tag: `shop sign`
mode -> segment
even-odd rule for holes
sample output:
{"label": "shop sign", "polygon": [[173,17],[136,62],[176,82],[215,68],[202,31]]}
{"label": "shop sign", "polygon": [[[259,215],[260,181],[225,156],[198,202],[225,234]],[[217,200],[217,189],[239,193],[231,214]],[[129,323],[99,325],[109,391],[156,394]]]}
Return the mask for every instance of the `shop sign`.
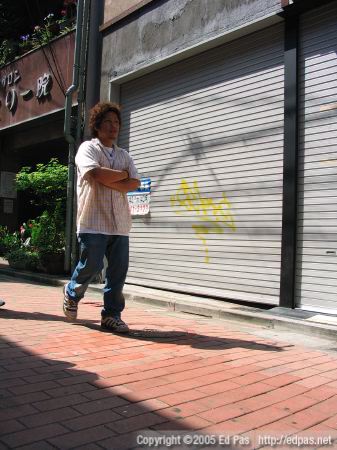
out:
{"label": "shop sign", "polygon": [[136,191],[132,191],[127,194],[129,205],[131,215],[145,215],[149,213],[150,209],[151,182],[151,178],[141,178],[140,183],[140,187]]}
{"label": "shop sign", "polygon": [[36,83],[34,89],[29,89],[24,91],[20,91],[18,84],[21,79],[21,75],[19,70],[14,70],[1,77],[1,87],[6,91],[5,96],[5,102],[4,106],[13,114],[15,114],[18,101],[18,96],[21,96],[25,101],[29,101],[33,96],[35,90],[35,96],[40,100],[49,95],[52,88],[52,76],[48,73],[44,73],[39,77],[37,78]]}

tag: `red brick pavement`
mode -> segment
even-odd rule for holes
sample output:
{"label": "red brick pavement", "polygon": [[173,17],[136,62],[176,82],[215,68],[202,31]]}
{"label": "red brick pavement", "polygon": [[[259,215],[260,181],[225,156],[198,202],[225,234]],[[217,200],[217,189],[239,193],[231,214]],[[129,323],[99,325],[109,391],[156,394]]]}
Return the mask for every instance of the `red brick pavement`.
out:
{"label": "red brick pavement", "polygon": [[[101,331],[99,326],[100,298],[95,294],[89,294],[81,304],[77,323],[68,323],[61,312],[61,288],[42,286],[0,276],[0,298],[6,299],[6,306],[0,309],[0,448],[40,449],[117,449],[140,448],[140,436],[162,437],[183,436],[185,432],[196,432],[198,441],[185,448],[216,448],[214,441],[203,441],[204,437],[223,439],[221,448],[275,448],[274,440],[279,438],[278,448],[293,448],[304,442],[303,448],[337,448],[337,396],[337,359],[336,355],[258,337],[220,321],[173,313],[146,305],[133,303],[127,306],[124,317],[133,331],[132,336],[121,336]],[[144,337],[141,332],[146,328],[167,332],[164,337]],[[311,446],[309,439],[317,439]]]}

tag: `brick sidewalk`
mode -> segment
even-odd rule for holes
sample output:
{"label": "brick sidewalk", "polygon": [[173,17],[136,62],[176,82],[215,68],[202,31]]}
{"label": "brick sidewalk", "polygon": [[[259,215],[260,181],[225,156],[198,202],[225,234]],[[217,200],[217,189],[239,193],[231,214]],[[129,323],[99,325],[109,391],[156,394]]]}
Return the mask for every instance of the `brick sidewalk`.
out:
{"label": "brick sidewalk", "polygon": [[[313,445],[303,445],[302,448],[337,448],[337,441],[328,446],[322,444],[337,438],[337,356],[283,343],[255,337],[223,322],[188,315],[176,314],[141,304],[130,303],[123,317],[133,330],[131,336],[121,336],[99,331],[100,298],[92,293],[80,304],[79,321],[75,324],[67,322],[62,315],[60,288],[32,284],[0,276],[0,298],[7,302],[0,310],[0,403],[0,450],[10,448],[33,449],[115,449],[140,448],[148,436],[160,438],[184,435],[185,431],[198,433],[197,442],[187,448],[217,448],[212,439],[226,439],[219,448],[274,448],[268,438],[290,435],[291,441],[283,441],[277,448],[289,448],[300,439],[316,439]],[[154,448],[168,448],[167,444]],[[171,448],[185,448],[183,444]]]}

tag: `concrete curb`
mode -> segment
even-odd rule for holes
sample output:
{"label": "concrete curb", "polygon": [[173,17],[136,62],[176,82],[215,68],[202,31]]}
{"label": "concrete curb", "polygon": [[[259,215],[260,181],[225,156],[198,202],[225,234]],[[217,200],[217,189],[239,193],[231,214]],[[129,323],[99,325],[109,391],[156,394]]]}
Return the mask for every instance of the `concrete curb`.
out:
{"label": "concrete curb", "polygon": [[38,273],[26,271],[22,271],[10,268],[4,267],[6,268],[0,267],[0,274],[16,278],[34,282],[46,285],[59,286],[63,286],[67,280],[66,278],[62,279],[58,276]]}
{"label": "concrete curb", "polygon": [[[310,323],[306,322],[302,319],[295,319],[287,317],[277,317],[267,312],[258,312],[240,311],[236,309],[228,309],[224,308],[218,309],[213,309],[212,307],[195,305],[181,302],[169,302],[164,299],[162,300],[156,300],[156,304],[164,306],[173,311],[178,312],[190,313],[214,318],[232,321],[251,323],[273,329],[278,330],[294,331],[309,335],[318,337],[337,338],[337,327],[330,325]],[[153,304],[150,298],[145,298],[134,296],[133,301]]]}
{"label": "concrete curb", "polygon": [[[244,306],[220,300],[210,299],[147,288],[130,285],[126,285],[124,291],[125,299],[129,301],[165,308],[170,311],[198,315],[206,317],[247,324],[249,323],[281,331],[299,332],[307,335],[324,338],[337,339],[337,326],[329,324],[308,322],[307,320],[315,314],[304,314],[300,311],[275,308],[276,312],[272,310],[265,310],[251,306]],[[46,285],[57,286],[62,286],[67,282],[67,278],[62,278],[55,276],[15,270],[15,269],[5,267],[0,269],[0,274]],[[101,292],[102,285],[90,285],[87,291],[97,292]]]}

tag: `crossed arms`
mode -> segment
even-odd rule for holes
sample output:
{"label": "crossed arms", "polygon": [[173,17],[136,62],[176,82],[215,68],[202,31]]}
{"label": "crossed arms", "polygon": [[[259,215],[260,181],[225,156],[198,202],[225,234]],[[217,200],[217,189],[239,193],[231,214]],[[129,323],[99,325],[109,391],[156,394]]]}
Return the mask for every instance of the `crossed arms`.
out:
{"label": "crossed arms", "polygon": [[132,191],[138,188],[140,184],[139,180],[131,178],[129,178],[129,174],[126,169],[121,171],[103,167],[98,167],[93,169],[86,173],[85,179],[89,181],[94,181],[104,185],[105,186],[120,192],[125,193]]}

